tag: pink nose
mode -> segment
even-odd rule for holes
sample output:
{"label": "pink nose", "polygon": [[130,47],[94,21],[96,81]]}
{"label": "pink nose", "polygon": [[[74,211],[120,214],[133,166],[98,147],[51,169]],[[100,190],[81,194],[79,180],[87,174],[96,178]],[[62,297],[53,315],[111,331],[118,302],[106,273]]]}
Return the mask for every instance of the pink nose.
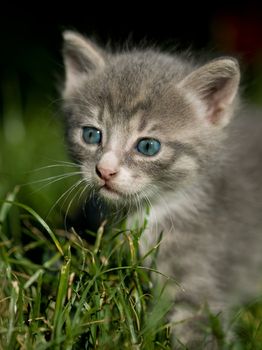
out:
{"label": "pink nose", "polygon": [[111,179],[113,176],[117,174],[117,171],[114,169],[112,169],[104,168],[100,166],[96,166],[96,172],[98,176],[102,179],[107,181]]}

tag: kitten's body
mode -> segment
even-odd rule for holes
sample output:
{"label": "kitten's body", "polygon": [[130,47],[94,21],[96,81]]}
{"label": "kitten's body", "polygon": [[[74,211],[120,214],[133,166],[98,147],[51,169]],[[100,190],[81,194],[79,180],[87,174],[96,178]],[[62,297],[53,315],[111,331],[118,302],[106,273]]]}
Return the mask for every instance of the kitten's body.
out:
{"label": "kitten's body", "polygon": [[[176,276],[183,276],[181,280],[186,290],[191,290],[200,281],[201,287],[199,291],[201,295],[194,294],[197,300],[210,292],[215,300],[225,303],[230,299],[224,295],[230,293],[234,299],[243,294],[251,294],[261,286],[262,279],[261,270],[257,267],[262,266],[262,255],[261,251],[262,243],[262,221],[261,217],[262,209],[262,188],[261,184],[262,168],[260,164],[262,157],[262,119],[260,115],[255,116],[256,112],[248,110],[252,113],[249,117],[239,115],[237,119],[232,123],[228,136],[223,145],[226,155],[223,161],[213,163],[212,168],[208,169],[202,181],[198,182],[189,189],[179,195],[170,193],[160,200],[152,209],[149,221],[153,229],[149,229],[144,240],[152,245],[154,240],[152,233],[157,230],[155,237],[155,244],[159,237],[159,232],[165,232],[159,253],[159,262],[160,270]],[[212,289],[208,291],[210,284]]]}
{"label": "kitten's body", "polygon": [[[191,320],[208,301],[208,306],[213,313],[227,319],[230,307],[249,301],[260,294],[262,289],[262,255],[261,251],[262,243],[262,188],[261,184],[262,170],[260,162],[262,158],[262,124],[261,111],[247,110],[235,119],[228,131],[228,136],[223,143],[224,155],[205,174],[204,179],[180,195],[174,194],[167,195],[152,208],[149,218],[149,226],[141,240],[142,244],[141,248],[144,253],[157,244],[159,237],[159,232],[164,232],[158,255],[158,269],[168,275],[173,276],[180,285],[175,291],[173,286],[169,293],[176,301],[174,311],[171,317],[172,321]],[[179,332],[181,339],[190,343],[195,335],[189,334],[192,324],[187,328],[184,323],[181,331],[179,323],[174,330]],[[210,349],[215,349],[213,342]],[[193,321],[199,323],[199,318]],[[200,348],[204,346],[200,341]]]}
{"label": "kitten's body", "polygon": [[[70,150],[79,163],[87,179],[103,198],[129,208],[150,204],[149,226],[141,240],[141,252],[145,252],[157,243],[161,231],[164,237],[159,249],[158,266],[159,270],[174,277],[182,287],[171,292],[173,298],[186,305],[189,312],[207,302],[214,312],[224,311],[231,303],[256,294],[261,280],[262,250],[262,167],[260,163],[262,158],[262,120],[253,113],[246,118],[239,113],[228,127],[232,115],[238,104],[237,91],[239,72],[236,61],[227,58],[211,62],[199,68],[191,61],[149,50],[112,55],[104,53],[78,34],[66,32],[65,58],[67,77],[64,91],[67,132]],[[139,153],[139,141],[151,139],[161,141],[161,150],[149,157]],[[82,133],[86,127],[103,135],[100,143],[84,142]],[[174,320],[188,315],[181,309],[174,312]],[[193,338],[187,334],[185,338]]]}

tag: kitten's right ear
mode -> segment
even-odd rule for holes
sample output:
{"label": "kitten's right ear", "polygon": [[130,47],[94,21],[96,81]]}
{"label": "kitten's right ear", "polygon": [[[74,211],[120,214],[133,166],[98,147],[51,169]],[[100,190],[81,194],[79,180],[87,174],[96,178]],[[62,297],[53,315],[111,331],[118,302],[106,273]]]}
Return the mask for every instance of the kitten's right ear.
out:
{"label": "kitten's right ear", "polygon": [[64,40],[63,53],[66,77],[65,75],[64,95],[67,95],[75,89],[79,85],[79,81],[85,77],[92,72],[102,70],[105,66],[105,55],[102,50],[89,40],[80,34],[76,32],[70,31],[64,31],[63,36]]}

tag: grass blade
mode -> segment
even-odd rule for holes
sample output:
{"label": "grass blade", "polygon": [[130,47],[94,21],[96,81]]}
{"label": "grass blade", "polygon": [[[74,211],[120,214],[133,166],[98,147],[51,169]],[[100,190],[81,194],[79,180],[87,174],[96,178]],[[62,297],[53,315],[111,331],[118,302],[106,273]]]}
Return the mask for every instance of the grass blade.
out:
{"label": "grass blade", "polygon": [[42,226],[47,232],[50,236],[54,243],[56,247],[62,256],[64,256],[64,253],[62,248],[58,240],[53,232],[47,223],[42,219],[40,215],[36,213],[33,209],[26,205],[18,202],[8,201],[3,201],[3,202],[18,206],[18,207],[22,208],[31,214]]}

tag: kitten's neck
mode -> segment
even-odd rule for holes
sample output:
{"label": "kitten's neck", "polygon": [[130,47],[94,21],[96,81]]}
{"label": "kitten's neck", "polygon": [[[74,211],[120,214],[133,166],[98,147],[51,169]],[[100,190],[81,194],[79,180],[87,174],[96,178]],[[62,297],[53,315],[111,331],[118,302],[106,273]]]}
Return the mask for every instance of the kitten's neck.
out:
{"label": "kitten's neck", "polygon": [[181,189],[177,191],[164,194],[155,201],[152,206],[150,213],[152,220],[157,220],[159,223],[167,221],[172,221],[172,226],[185,226],[194,224],[199,218],[200,213],[207,210],[212,200],[212,186],[208,179],[202,179],[202,178],[189,185],[185,186]]}

